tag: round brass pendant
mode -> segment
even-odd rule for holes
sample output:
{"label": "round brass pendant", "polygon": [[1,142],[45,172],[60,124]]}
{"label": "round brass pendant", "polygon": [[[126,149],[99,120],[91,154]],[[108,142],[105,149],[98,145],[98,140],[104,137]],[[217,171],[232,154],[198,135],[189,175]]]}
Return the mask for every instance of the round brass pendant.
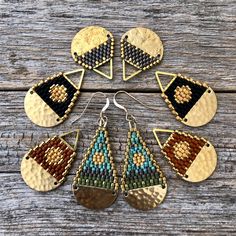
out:
{"label": "round brass pendant", "polygon": [[112,205],[116,199],[118,195],[118,192],[113,190],[102,188],[87,186],[83,186],[79,185],[78,188],[73,189],[73,190],[75,197],[79,204],[80,204],[90,209],[95,209],[97,210],[106,208]]}
{"label": "round brass pendant", "polygon": [[167,191],[167,183],[163,189],[161,185],[157,185],[146,187],[129,190],[125,196],[125,200],[133,207],[140,210],[150,210],[158,206],[164,199],[166,195]]}

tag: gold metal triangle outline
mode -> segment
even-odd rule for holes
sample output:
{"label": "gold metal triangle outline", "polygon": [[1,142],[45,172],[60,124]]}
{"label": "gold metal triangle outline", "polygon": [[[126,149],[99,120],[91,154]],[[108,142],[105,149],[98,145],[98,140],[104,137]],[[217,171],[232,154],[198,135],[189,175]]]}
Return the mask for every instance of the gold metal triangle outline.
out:
{"label": "gold metal triangle outline", "polygon": [[142,72],[142,70],[138,70],[127,77],[126,76],[126,64],[125,60],[122,60],[123,68],[123,80],[126,81],[132,78],[141,72]]}
{"label": "gold metal triangle outline", "polygon": [[[66,72],[65,71],[64,75],[66,78],[67,79],[68,79],[79,91],[82,85],[82,82],[84,77],[85,71],[85,69],[77,69],[72,71]],[[73,75],[71,74],[79,73],[80,71],[81,73],[78,85],[75,85],[73,81],[71,81],[68,77],[68,75]]]}
{"label": "gold metal triangle outline", "polygon": [[109,79],[113,79],[113,59],[112,58],[108,61],[110,62],[109,65],[110,70],[110,74],[108,75],[101,71],[96,68],[93,69],[95,72]]}
{"label": "gold metal triangle outline", "polygon": [[161,149],[163,148],[163,145],[162,145],[160,140],[157,134],[157,132],[168,133],[173,133],[174,131],[175,130],[164,129],[154,128],[153,131],[153,133],[156,139],[158,144]]}
{"label": "gold metal triangle outline", "polygon": [[[69,145],[72,149],[76,150],[79,138],[79,129],[77,129],[63,134],[59,136],[61,137],[59,138],[62,138],[65,143]],[[74,146],[71,146],[71,144],[67,142],[64,138],[69,135],[73,133],[76,133],[75,139]]]}
{"label": "gold metal triangle outline", "polygon": [[167,87],[164,89],[161,82],[159,75],[165,75],[173,77],[172,78],[172,79],[176,77],[178,75],[171,73],[164,72],[158,71],[156,71],[155,74],[158,84],[162,92],[164,92]]}

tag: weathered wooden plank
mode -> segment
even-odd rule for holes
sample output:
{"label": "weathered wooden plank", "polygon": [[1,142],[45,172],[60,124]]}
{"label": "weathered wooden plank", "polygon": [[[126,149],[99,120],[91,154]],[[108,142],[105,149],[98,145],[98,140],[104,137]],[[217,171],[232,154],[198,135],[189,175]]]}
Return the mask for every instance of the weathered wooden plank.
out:
{"label": "weathered wooden plank", "polygon": [[[19,171],[19,167],[20,161],[23,156],[31,147],[45,139],[50,135],[66,132],[74,128],[81,128],[81,134],[78,152],[78,160],[73,167],[77,168],[79,161],[91,141],[97,126],[98,115],[105,101],[100,97],[95,97],[82,119],[73,125],[71,124],[81,112],[92,93],[83,93],[73,112],[68,120],[58,127],[50,128],[42,128],[35,125],[29,120],[24,112],[23,103],[25,92],[0,92],[0,104],[1,108],[0,119],[2,121],[0,125],[1,135],[0,158],[0,171]],[[161,160],[162,156],[152,133],[152,129],[158,127],[184,130],[201,135],[207,138],[214,144],[217,149],[219,157],[219,171],[213,176],[216,178],[221,178],[225,177],[230,178],[236,174],[235,169],[235,156],[236,144],[235,132],[236,122],[234,118],[236,112],[235,103],[235,95],[231,93],[222,94],[218,94],[219,106],[218,112],[212,122],[205,126],[200,128],[193,128],[187,127],[176,121],[161,99],[160,94],[154,93],[148,93],[144,94],[137,93],[132,94],[147,104],[151,104],[157,108],[157,112],[151,112],[134,101],[129,99],[123,94],[117,99],[121,104],[126,105],[130,112],[136,117],[139,127],[143,134],[147,143],[154,151],[158,159],[169,176],[175,176],[168,166],[165,160]],[[107,113],[111,143],[114,156],[118,163],[122,161],[125,148],[128,129],[128,125],[125,120],[124,112],[120,110],[112,104]],[[112,99],[113,94],[107,94]],[[72,173],[76,172],[73,168]]]}
{"label": "weathered wooden plank", "polygon": [[103,211],[91,211],[81,206],[77,205],[71,191],[71,178],[61,187],[54,191],[46,193],[38,193],[26,187],[19,174],[2,174],[0,176],[0,196],[2,203],[0,210],[1,217],[0,230],[0,234],[23,235],[120,235],[138,235],[142,234],[149,235],[200,235],[204,234],[209,235],[233,235],[236,233],[235,228],[235,222],[236,210],[235,197],[236,193],[235,186],[236,182],[235,178],[230,180],[218,179],[219,180],[211,179],[203,183],[193,185],[180,180],[169,180],[169,191],[164,203],[160,205],[157,209],[147,212],[138,211],[130,207],[124,200],[121,194],[115,204]]}
{"label": "weathered wooden plank", "polygon": [[141,75],[129,82],[122,82],[121,62],[119,56],[119,41],[122,34],[132,27],[141,26],[151,28],[161,36],[165,46],[165,53],[164,60],[157,69],[172,72],[181,72],[198,79],[208,82],[215,90],[236,91],[235,75],[234,71],[236,55],[235,40],[235,16],[236,6],[234,0],[222,1],[187,2],[179,1],[166,2],[150,0],[138,0],[134,4],[130,1],[89,1],[55,1],[1,1],[0,10],[1,17],[0,26],[1,31],[0,50],[0,86],[2,90],[21,89],[27,89],[39,80],[62,70],[69,70],[77,68],[70,55],[70,44],[73,37],[79,29],[89,25],[100,25],[106,27],[113,32],[116,40],[114,71],[115,77],[113,81],[104,79],[92,72],[87,72],[82,89],[124,89],[144,91],[158,91],[154,75],[155,68]]}

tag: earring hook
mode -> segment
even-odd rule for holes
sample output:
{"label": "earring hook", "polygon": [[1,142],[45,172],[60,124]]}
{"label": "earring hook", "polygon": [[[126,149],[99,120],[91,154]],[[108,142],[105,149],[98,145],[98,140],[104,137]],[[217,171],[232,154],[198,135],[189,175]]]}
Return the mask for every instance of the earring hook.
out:
{"label": "earring hook", "polygon": [[123,90],[119,90],[121,91],[116,92],[113,97],[113,102],[115,105],[117,107],[125,111],[126,115],[126,119],[129,123],[130,128],[136,128],[136,120],[134,116],[128,112],[128,110],[123,106],[117,102],[116,98],[118,95],[119,94],[123,93],[125,94],[143,106],[149,109],[153,110],[158,111],[158,110],[145,104],[138,99],[134,97],[134,96]]}
{"label": "earring hook", "polygon": [[103,95],[104,98],[106,98],[106,103],[103,107],[99,115],[98,123],[100,127],[101,126],[106,127],[107,123],[107,118],[104,114],[108,107],[109,107],[110,103],[110,101],[108,97],[102,92],[97,92],[93,93],[91,97],[89,99],[84,109],[81,114],[80,114],[78,118],[76,118],[73,122],[72,120],[72,124],[73,124],[81,118],[84,114],[88,107],[91,102],[91,101],[95,96],[99,94],[102,95]]}

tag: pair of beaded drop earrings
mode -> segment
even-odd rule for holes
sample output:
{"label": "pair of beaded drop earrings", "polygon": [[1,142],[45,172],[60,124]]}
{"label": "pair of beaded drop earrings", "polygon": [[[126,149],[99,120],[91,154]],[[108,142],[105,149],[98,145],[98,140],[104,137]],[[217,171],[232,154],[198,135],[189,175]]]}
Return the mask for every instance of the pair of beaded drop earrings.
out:
{"label": "pair of beaded drop earrings", "polygon": [[[130,128],[121,185],[126,200],[134,207],[144,210],[154,208],[164,199],[167,189],[166,181],[160,169],[136,128],[136,120],[124,107],[117,103],[116,98],[117,94],[123,92],[140,103],[145,105],[124,91],[118,91],[114,97],[114,104],[126,112],[126,119],[129,123]],[[109,100],[107,97],[107,103],[100,113],[99,127],[76,175],[73,185],[73,190],[78,202],[89,208],[98,209],[107,207],[113,203],[118,193],[118,179],[110,149],[108,134],[106,129],[107,119],[104,113],[109,105]],[[21,166],[21,172],[24,180],[32,188],[39,191],[48,191],[57,187],[63,182],[76,155],[76,149],[80,132],[76,130],[63,135],[53,137],[30,150],[23,159]],[[30,120],[40,126],[49,127],[62,123],[66,119],[78,96],[85,70],[79,69],[65,73],[60,73],[41,82],[31,88],[25,97],[25,110]],[[215,113],[217,104],[215,94],[211,88],[206,85],[180,75],[171,74],[156,71],[157,80],[162,92],[162,96],[178,120],[189,126],[202,126],[211,120]],[[208,178],[215,169],[217,156],[213,146],[207,140],[182,132],[170,130],[154,129],[154,134],[160,147],[175,171],[187,181],[198,182]],[[103,28],[91,26],[84,29],[77,33],[72,42],[72,55],[75,61],[87,69],[91,69],[100,74],[110,79],[112,78],[112,59],[114,51],[114,40],[112,34]],[[121,39],[121,55],[123,59],[123,79],[127,80],[139,73],[159,63],[163,56],[163,46],[159,37],[149,29],[137,28],[129,30]],[[173,77],[164,90],[159,77],[162,74],[168,75]],[[77,72],[81,72],[81,77],[78,87],[67,76]],[[74,147],[64,140],[65,136],[76,131],[76,138]],[[171,132],[170,136],[163,146],[158,136],[157,132]],[[98,70],[98,67],[110,61],[110,72],[109,76]],[[126,78],[126,63],[134,66],[139,70]],[[85,111],[93,96],[92,96],[84,110]]]}

